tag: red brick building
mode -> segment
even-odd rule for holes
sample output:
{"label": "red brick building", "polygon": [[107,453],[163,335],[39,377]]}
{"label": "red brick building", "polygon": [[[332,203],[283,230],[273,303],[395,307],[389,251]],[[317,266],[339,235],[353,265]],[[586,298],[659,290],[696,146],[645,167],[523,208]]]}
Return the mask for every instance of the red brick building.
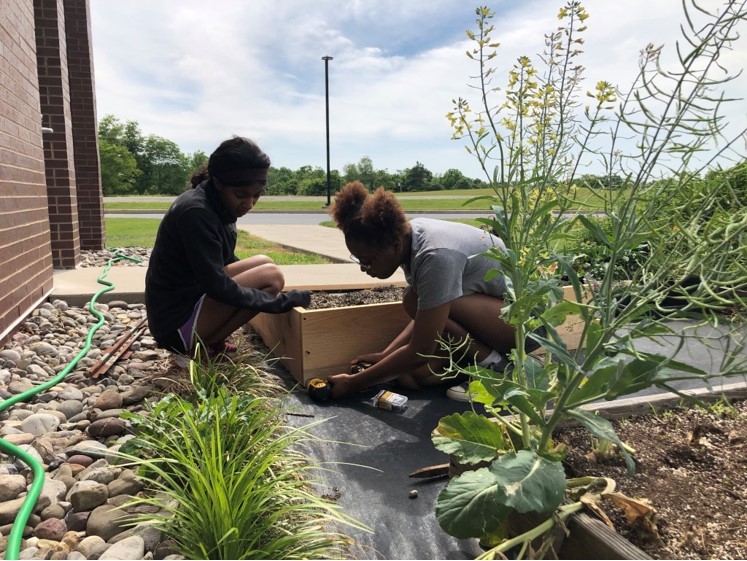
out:
{"label": "red brick building", "polygon": [[104,245],[103,204],[100,178],[89,10],[88,0],[0,0],[0,344],[10,334],[18,323],[51,292],[53,268],[75,268],[80,261],[80,249],[102,249]]}

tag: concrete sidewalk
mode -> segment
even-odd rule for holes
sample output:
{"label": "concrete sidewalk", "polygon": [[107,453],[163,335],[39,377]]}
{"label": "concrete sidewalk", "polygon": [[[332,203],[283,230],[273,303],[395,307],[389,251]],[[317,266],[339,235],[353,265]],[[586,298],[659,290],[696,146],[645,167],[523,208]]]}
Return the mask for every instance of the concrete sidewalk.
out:
{"label": "concrete sidewalk", "polygon": [[[375,279],[362,272],[358,266],[350,261],[342,233],[337,229],[314,225],[252,225],[238,227],[259,237],[293,249],[319,254],[327,257],[337,263],[321,265],[289,265],[281,266],[286,278],[286,289],[325,290],[359,289],[390,285],[405,286],[404,276],[400,269],[389,279]],[[86,304],[94,294],[105,287],[97,281],[104,271],[104,266],[69,270],[54,270],[52,298],[65,300],[72,305],[81,306]],[[143,303],[146,267],[122,266],[111,266],[105,280],[114,284],[115,288],[99,297],[98,302],[108,302],[114,300],[123,300],[129,303]]]}

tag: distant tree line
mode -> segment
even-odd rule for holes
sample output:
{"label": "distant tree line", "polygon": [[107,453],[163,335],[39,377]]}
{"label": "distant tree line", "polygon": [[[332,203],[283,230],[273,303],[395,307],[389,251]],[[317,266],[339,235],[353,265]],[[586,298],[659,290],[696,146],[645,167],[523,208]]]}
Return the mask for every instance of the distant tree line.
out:
{"label": "distant tree line", "polygon": [[[107,115],[100,120],[98,132],[103,194],[107,196],[118,195],[178,195],[188,188],[193,171],[207,164],[208,156],[202,151],[186,154],[172,141],[156,135],[143,135],[136,121],[122,122],[113,115]],[[434,174],[418,161],[413,167],[393,172],[375,169],[371,157],[363,156],[358,163],[345,164],[343,170],[330,170],[330,188],[333,193],[350,180],[359,180],[371,191],[380,186],[395,192],[412,192],[483,188],[489,186],[481,180],[467,177],[457,169],[448,169],[442,174]],[[327,195],[326,171],[318,166],[305,165],[296,170],[285,167],[271,167],[266,194],[277,195]],[[602,175],[584,174],[573,181],[577,186],[598,189],[617,189],[625,185],[626,181],[618,175]],[[743,162],[729,171],[735,193],[747,195],[747,162]],[[724,171],[712,171],[705,179],[711,179]]]}
{"label": "distant tree line", "polygon": [[[143,136],[137,121],[123,122],[113,115],[107,115],[100,120],[98,134],[103,192],[104,196],[121,195],[177,195],[189,187],[189,180],[193,171],[207,163],[208,157],[202,150],[187,155],[172,141],[156,135]],[[387,170],[376,170],[370,157],[364,155],[358,163],[345,164],[342,171],[330,169],[330,188],[333,193],[350,180],[361,180],[371,191],[380,186],[399,192],[408,192],[478,188],[487,186],[483,181],[466,177],[458,169],[450,169],[441,175],[432,173],[419,161],[411,168],[392,173]],[[281,195],[325,195],[327,191],[326,171],[318,166],[305,165],[295,171],[287,167],[271,167],[266,194]]]}

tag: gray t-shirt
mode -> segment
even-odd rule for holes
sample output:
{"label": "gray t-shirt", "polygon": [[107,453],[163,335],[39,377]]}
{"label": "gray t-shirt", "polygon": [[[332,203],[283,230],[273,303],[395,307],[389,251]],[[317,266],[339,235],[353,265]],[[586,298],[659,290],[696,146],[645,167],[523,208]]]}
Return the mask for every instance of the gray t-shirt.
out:
{"label": "gray t-shirt", "polygon": [[505,251],[505,246],[501,239],[478,228],[463,224],[427,218],[417,218],[410,221],[412,232],[411,261],[402,266],[407,281],[418,293],[418,309],[430,309],[452,301],[464,295],[479,293],[503,298],[505,291],[505,283],[503,275],[497,275],[485,282],[485,275],[491,270],[501,268],[495,259],[479,256],[493,246]]}

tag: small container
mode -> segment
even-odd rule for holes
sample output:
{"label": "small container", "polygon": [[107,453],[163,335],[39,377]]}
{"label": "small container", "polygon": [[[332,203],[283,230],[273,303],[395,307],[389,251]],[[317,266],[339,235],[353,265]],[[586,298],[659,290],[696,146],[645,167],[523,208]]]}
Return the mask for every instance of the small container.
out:
{"label": "small container", "polygon": [[331,397],[332,391],[331,385],[328,381],[318,378],[312,378],[307,385],[307,390],[309,395],[314,401],[321,402],[327,401]]}
{"label": "small container", "polygon": [[403,411],[407,406],[407,402],[408,398],[406,396],[392,392],[388,390],[381,390],[371,399],[371,403],[376,407],[397,412]]}

